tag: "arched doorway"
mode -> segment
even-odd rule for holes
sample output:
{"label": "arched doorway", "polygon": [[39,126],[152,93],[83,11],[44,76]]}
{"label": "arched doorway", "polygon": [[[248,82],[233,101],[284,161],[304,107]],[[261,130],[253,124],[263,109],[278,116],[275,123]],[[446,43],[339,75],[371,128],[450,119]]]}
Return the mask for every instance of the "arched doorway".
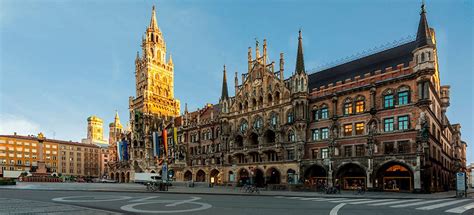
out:
{"label": "arched doorway", "polygon": [[240,171],[239,169],[238,176],[238,183],[241,184],[248,184],[250,183],[249,172],[245,169],[241,169]]}
{"label": "arched doorway", "polygon": [[267,179],[267,184],[280,184],[281,179],[280,176],[280,172],[275,168],[271,168],[267,170],[267,175],[268,181]]}
{"label": "arched doorway", "polygon": [[326,169],[321,166],[317,165],[312,165],[305,170],[304,174],[305,182],[311,185],[322,184],[326,184],[327,182],[327,173]]}
{"label": "arched doorway", "polygon": [[296,171],[292,169],[288,169],[287,172],[287,183],[290,184],[295,184],[297,183],[296,172]]}
{"label": "arched doorway", "polygon": [[259,187],[263,187],[265,186],[265,182],[264,173],[261,169],[256,168],[255,170],[254,168],[254,182],[255,186]]}
{"label": "arched doorway", "polygon": [[124,183],[125,181],[125,174],[126,173],[122,172],[120,174],[120,183]]}
{"label": "arched doorway", "polygon": [[359,187],[366,187],[366,172],[362,167],[357,164],[353,163],[348,163],[338,168],[335,179],[336,179],[335,184],[340,183],[342,189],[356,189]]}
{"label": "arched doorway", "polygon": [[184,174],[184,181],[192,181],[192,172],[188,170],[188,172],[187,170]]}
{"label": "arched doorway", "polygon": [[125,182],[128,183],[130,182],[130,174],[128,171],[126,174]]}
{"label": "arched doorway", "polygon": [[401,192],[399,191],[411,192],[413,189],[413,174],[409,167],[404,164],[396,162],[390,162],[383,165],[377,170],[376,185],[377,187],[386,191],[392,191]]}
{"label": "arched doorway", "polygon": [[214,184],[218,184],[222,183],[221,179],[220,178],[220,173],[217,169],[213,169],[212,171],[211,169],[210,176],[210,183]]}
{"label": "arched doorway", "polygon": [[115,180],[114,173],[110,173],[110,178],[111,180]]}
{"label": "arched doorway", "polygon": [[196,174],[196,182],[205,182],[205,179],[206,175],[204,171],[203,170],[199,170]]}
{"label": "arched doorway", "polygon": [[231,182],[231,183],[235,181],[235,176],[233,171],[230,171],[228,172],[229,176],[229,182]]}

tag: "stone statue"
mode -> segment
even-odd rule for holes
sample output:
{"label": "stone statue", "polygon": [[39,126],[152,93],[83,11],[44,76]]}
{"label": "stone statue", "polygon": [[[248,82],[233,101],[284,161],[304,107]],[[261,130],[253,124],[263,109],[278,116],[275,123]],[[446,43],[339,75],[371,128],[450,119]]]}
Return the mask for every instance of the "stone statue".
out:
{"label": "stone statue", "polygon": [[429,136],[429,129],[428,120],[426,118],[426,113],[421,111],[419,119],[420,130],[422,141],[426,142],[428,140]]}

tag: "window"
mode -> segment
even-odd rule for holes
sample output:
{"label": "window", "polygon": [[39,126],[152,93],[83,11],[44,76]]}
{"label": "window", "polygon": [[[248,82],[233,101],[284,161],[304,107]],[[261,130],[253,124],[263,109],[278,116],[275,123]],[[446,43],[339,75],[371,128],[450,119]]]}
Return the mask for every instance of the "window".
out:
{"label": "window", "polygon": [[262,127],[263,123],[263,121],[261,117],[259,117],[255,120],[254,124],[254,128],[258,128],[257,129]]}
{"label": "window", "polygon": [[392,118],[388,118],[384,119],[384,131],[386,132],[390,132],[394,130],[394,119]]}
{"label": "window", "polygon": [[391,154],[395,153],[394,142],[385,142],[384,145],[384,153],[387,154]]}
{"label": "window", "polygon": [[288,160],[294,160],[294,150],[287,150]]}
{"label": "window", "polygon": [[288,111],[287,122],[289,123],[293,123],[293,118],[294,120],[293,114],[294,113],[290,111],[289,113]]}
{"label": "window", "polygon": [[355,124],[356,130],[356,135],[362,135],[364,132],[364,127],[365,127],[363,122],[359,122],[361,123],[357,123]]}
{"label": "window", "polygon": [[398,129],[401,130],[405,130],[409,129],[409,116],[401,116],[399,117],[398,118]]}
{"label": "window", "polygon": [[364,147],[364,145],[356,145],[356,156],[359,157],[364,156],[365,152]]}
{"label": "window", "polygon": [[407,87],[403,87],[399,89],[398,96],[398,105],[405,105],[409,103],[409,89]]}
{"label": "window", "polygon": [[293,131],[291,129],[288,134],[288,141],[293,142],[295,141],[295,135]]}
{"label": "window", "polygon": [[324,159],[328,158],[329,152],[327,148],[325,148],[321,150],[321,158]]}
{"label": "window", "polygon": [[343,111],[344,115],[348,115],[353,113],[352,101],[349,99],[347,99],[344,104],[344,108]]}
{"label": "window", "polygon": [[327,128],[322,128],[321,131],[321,139],[328,139],[329,135],[329,129]]}
{"label": "window", "polygon": [[312,157],[313,159],[317,159],[318,154],[319,150],[317,149],[312,149]]}
{"label": "window", "polygon": [[242,122],[240,126],[240,131],[243,132],[247,130],[248,126],[247,120],[246,122],[245,120],[243,121]]}
{"label": "window", "polygon": [[352,135],[352,131],[353,129],[352,124],[348,124],[344,125],[344,136],[350,136]]}
{"label": "window", "polygon": [[320,111],[321,111],[321,119],[328,119],[329,114],[327,106],[323,106]]}
{"label": "window", "polygon": [[409,153],[410,151],[410,145],[409,141],[398,141],[398,149],[399,153]]}
{"label": "window", "polygon": [[345,157],[352,157],[352,146],[345,146],[344,149],[344,153]]}
{"label": "window", "polygon": [[384,108],[392,108],[394,106],[393,101],[393,95],[385,95],[384,98]]}
{"label": "window", "polygon": [[17,165],[22,165],[22,160],[17,160]]}
{"label": "window", "polygon": [[277,114],[276,113],[272,113],[271,118],[271,125],[276,126],[277,124]]}
{"label": "window", "polygon": [[315,141],[320,139],[319,134],[319,129],[313,129],[312,132],[312,140]]}
{"label": "window", "polygon": [[314,122],[315,120],[316,122],[319,118],[319,110],[313,110],[312,112]]}
{"label": "window", "polygon": [[363,113],[365,110],[365,98],[363,96],[359,96],[356,100],[356,113]]}

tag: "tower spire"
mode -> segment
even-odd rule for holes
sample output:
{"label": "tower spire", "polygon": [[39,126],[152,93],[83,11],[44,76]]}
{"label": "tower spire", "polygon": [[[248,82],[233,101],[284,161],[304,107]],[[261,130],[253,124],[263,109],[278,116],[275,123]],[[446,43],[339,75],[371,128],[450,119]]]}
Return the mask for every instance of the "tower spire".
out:
{"label": "tower spire", "polygon": [[152,14],[149,28],[158,29],[157,21],[156,18],[156,14],[155,7],[153,4],[152,10]]}
{"label": "tower spire", "polygon": [[305,72],[304,61],[303,51],[302,42],[302,32],[300,28],[299,32],[298,43],[297,57],[296,61],[296,65],[295,72],[299,74],[299,73],[303,72],[303,73]]}
{"label": "tower spire", "polygon": [[434,43],[432,43],[430,31],[426,16],[426,13],[425,4],[423,0],[421,7],[420,18],[417,34],[416,41],[417,48],[422,47],[426,45],[431,45]]}
{"label": "tower spire", "polygon": [[226,66],[224,63],[223,75],[222,92],[221,96],[221,100],[227,99],[228,97],[228,89],[227,85],[226,70]]}

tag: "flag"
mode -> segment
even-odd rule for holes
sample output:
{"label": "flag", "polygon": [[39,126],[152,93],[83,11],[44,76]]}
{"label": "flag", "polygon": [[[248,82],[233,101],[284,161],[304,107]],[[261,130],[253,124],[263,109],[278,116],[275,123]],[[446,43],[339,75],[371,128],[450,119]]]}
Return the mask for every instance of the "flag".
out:
{"label": "flag", "polygon": [[168,146],[167,141],[168,143],[167,137],[168,139],[167,135],[167,131],[165,127],[162,132],[162,136],[164,148],[164,156],[167,156],[168,150]]}
{"label": "flag", "polygon": [[128,160],[128,142],[125,140],[122,141],[123,157],[122,157],[124,160]]}
{"label": "flag", "polygon": [[153,132],[153,156],[158,157],[159,157],[160,153],[160,139],[159,132]]}
{"label": "flag", "polygon": [[120,140],[119,142],[115,143],[117,144],[117,157],[120,162],[122,159],[121,144]]}
{"label": "flag", "polygon": [[172,129],[174,130],[173,135],[173,142],[174,140],[173,145],[174,146],[176,146],[178,144],[177,137],[177,128],[175,127]]}

